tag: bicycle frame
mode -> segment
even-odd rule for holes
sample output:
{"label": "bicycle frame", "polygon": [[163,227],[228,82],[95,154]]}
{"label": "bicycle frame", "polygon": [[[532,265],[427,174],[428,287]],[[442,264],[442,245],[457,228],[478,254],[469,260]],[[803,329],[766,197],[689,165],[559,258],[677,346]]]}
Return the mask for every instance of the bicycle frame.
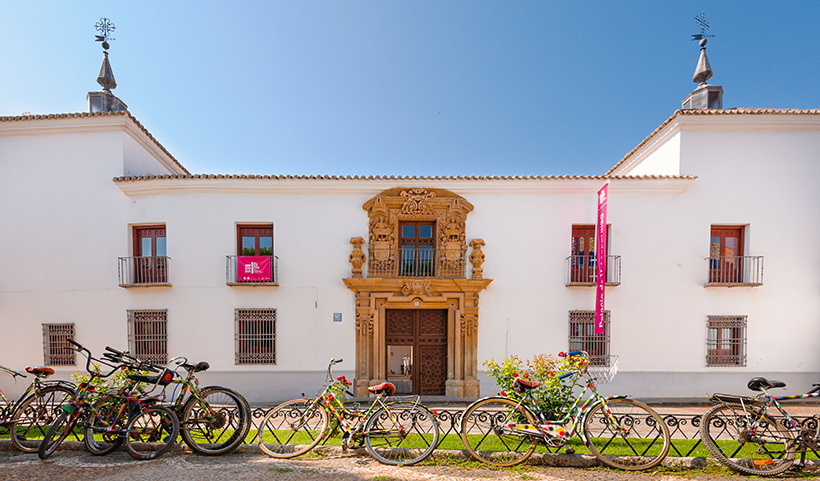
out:
{"label": "bicycle frame", "polygon": [[[338,422],[337,426],[332,431],[328,431],[326,438],[330,438],[337,428],[341,428],[347,441],[360,439],[364,434],[364,426],[369,417],[377,410],[383,407],[395,424],[396,420],[387,406],[401,402],[403,398],[390,398],[396,401],[384,401],[388,396],[380,392],[365,412],[355,412],[346,408],[340,397],[342,393],[346,392],[347,386],[351,384],[343,376],[333,379],[332,372],[332,365],[336,363],[333,359],[328,367],[327,378],[328,386],[310,402],[302,417],[309,417],[316,408],[329,410]],[[356,419],[358,423],[349,423],[345,416],[346,415]],[[415,400],[414,405],[419,405],[419,396],[414,396]]]}
{"label": "bicycle frame", "polygon": [[[581,392],[575,399],[565,414],[559,420],[549,420],[544,412],[535,400],[530,390],[525,391],[517,403],[516,407],[522,406],[528,409],[536,415],[540,424],[536,426],[524,424],[516,424],[514,430],[522,434],[538,436],[548,444],[564,445],[573,435],[579,435],[584,443],[588,442],[587,435],[580,427],[584,425],[585,418],[592,408],[599,404],[603,404],[607,416],[612,418],[612,414],[606,404],[607,400],[627,398],[625,395],[605,397],[599,393],[592,377],[585,371],[577,371],[566,374],[584,375],[586,382]],[[556,426],[564,428],[563,431],[549,429]],[[551,441],[556,439],[560,440],[551,443]],[[589,396],[584,399],[589,390]],[[515,399],[505,396],[514,401]]]}
{"label": "bicycle frame", "polygon": [[[23,392],[17,400],[9,401],[2,390],[0,388],[0,396],[5,407],[0,414],[0,426],[10,422],[19,406],[20,402],[25,399],[31,392],[38,393],[44,388],[51,386],[63,386],[72,390],[76,390],[76,385],[68,381],[56,380],[41,380],[40,375],[34,374],[34,378],[29,386]],[[27,378],[28,377],[24,374],[4,366],[0,366],[0,371],[12,375],[16,382],[17,377]]]}

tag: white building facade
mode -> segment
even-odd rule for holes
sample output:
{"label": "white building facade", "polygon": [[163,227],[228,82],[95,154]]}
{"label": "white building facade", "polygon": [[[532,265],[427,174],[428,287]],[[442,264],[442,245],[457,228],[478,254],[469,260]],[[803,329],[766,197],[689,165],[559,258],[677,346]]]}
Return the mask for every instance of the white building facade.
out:
{"label": "white building facade", "polygon": [[[162,359],[178,355],[211,363],[204,381],[236,387],[253,402],[275,402],[317,390],[330,357],[345,358],[336,370],[354,381],[357,395],[369,385],[390,379],[405,392],[471,398],[497,391],[482,362],[515,354],[522,358],[580,347],[599,355],[619,355],[619,375],[607,390],[643,398],[702,398],[713,391],[742,391],[748,378],[759,375],[782,379],[797,391],[817,381],[820,359],[813,347],[820,334],[820,284],[811,267],[820,265],[820,253],[791,249],[820,234],[815,218],[820,194],[813,184],[820,169],[820,110],[680,110],[605,175],[586,177],[362,177],[202,175],[189,174],[128,112],[0,118],[0,214],[4,232],[0,245],[0,308],[2,364],[15,368],[46,363],[66,377],[84,365],[59,346],[69,334],[98,353],[107,345]],[[609,183],[606,309],[609,317],[605,335],[595,336],[589,329],[595,293],[589,230],[595,225],[598,189]],[[236,272],[238,257],[271,258],[270,280],[240,280]],[[22,390],[3,379],[2,389]],[[410,370],[399,359],[410,356]]]}

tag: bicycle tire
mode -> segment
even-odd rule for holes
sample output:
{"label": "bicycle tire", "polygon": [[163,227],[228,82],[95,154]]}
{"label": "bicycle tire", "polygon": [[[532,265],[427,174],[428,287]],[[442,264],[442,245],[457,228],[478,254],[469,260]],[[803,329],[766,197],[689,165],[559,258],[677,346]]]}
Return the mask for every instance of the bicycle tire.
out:
{"label": "bicycle tire", "polygon": [[120,412],[125,399],[104,393],[95,403],[86,424],[83,442],[87,450],[93,455],[98,456],[107,455],[122,445],[123,441],[122,433],[126,427],[127,415]]}
{"label": "bicycle tire", "polygon": [[671,445],[671,438],[668,428],[660,415],[647,405],[631,399],[613,399],[603,403],[599,403],[592,407],[583,422],[584,441],[589,450],[603,463],[614,468],[631,471],[645,470],[659,465],[667,455]]}
{"label": "bicycle tire", "polygon": [[199,399],[195,395],[190,397],[181,410],[180,427],[182,439],[194,452],[205,455],[221,455],[230,452],[238,447],[244,440],[250,429],[250,408],[244,397],[237,392],[230,389],[218,386],[209,386],[199,391]]}
{"label": "bicycle tire", "polygon": [[723,403],[712,407],[702,416],[699,430],[702,443],[719,462],[741,473],[766,476],[783,473],[791,467],[795,459],[796,448],[787,429],[773,418],[753,408],[750,415],[761,422],[755,429],[755,433],[750,435],[743,406],[739,404]]}
{"label": "bicycle tire", "polygon": [[28,395],[16,406],[9,425],[9,433],[13,445],[21,451],[28,453],[37,453],[43,437],[44,437],[50,426],[62,411],[61,407],[69,402],[73,395],[74,391],[68,387],[56,385],[45,387]]}
{"label": "bicycle tire", "polygon": [[38,457],[41,459],[46,459],[51,456],[70,433],[79,416],[74,414],[72,408],[72,412],[64,411],[58,416],[47,432],[38,449]]}
{"label": "bicycle tire", "polygon": [[131,416],[126,427],[125,438],[125,449],[132,457],[142,460],[156,459],[172,449],[179,434],[179,422],[177,417],[170,408],[158,405],[143,406]]}
{"label": "bicycle tire", "polygon": [[413,465],[429,457],[435,449],[438,443],[440,431],[436,417],[430,410],[422,406],[410,402],[391,404],[378,410],[367,419],[364,430],[365,447],[373,458],[384,464],[402,466]]}
{"label": "bicycle tire", "polygon": [[460,430],[461,438],[464,445],[475,459],[488,464],[503,467],[513,466],[522,463],[531,456],[537,445],[537,441],[535,437],[513,431],[508,428],[508,424],[536,424],[536,418],[527,408],[510,399],[502,397],[493,397],[480,400],[469,406],[462,415]]}
{"label": "bicycle tire", "polygon": [[[324,407],[317,402],[307,399],[297,399],[280,404],[267,413],[260,424],[258,436],[258,443],[262,451],[271,457],[283,459],[295,457],[306,453],[313,449],[326,435],[328,427],[328,415]],[[310,409],[310,413],[305,414],[306,409]]]}

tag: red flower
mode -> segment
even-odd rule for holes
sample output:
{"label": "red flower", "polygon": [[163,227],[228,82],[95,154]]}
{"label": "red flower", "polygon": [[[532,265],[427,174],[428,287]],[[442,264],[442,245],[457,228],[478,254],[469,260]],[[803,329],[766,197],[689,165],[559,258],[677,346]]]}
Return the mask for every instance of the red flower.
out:
{"label": "red flower", "polygon": [[516,372],[515,372],[511,375],[516,378],[520,375]]}
{"label": "red flower", "polygon": [[551,371],[548,371],[547,373],[547,377],[548,376],[552,377],[555,376],[555,372]]}
{"label": "red flower", "polygon": [[559,352],[558,356],[561,357],[566,357],[567,355],[567,353],[563,351]]}
{"label": "red flower", "polygon": [[502,396],[507,396],[507,395],[505,391],[501,391],[500,394]]}
{"label": "red flower", "polygon": [[526,371],[523,375],[524,380],[525,379],[528,379],[529,375],[528,371],[527,373]]}

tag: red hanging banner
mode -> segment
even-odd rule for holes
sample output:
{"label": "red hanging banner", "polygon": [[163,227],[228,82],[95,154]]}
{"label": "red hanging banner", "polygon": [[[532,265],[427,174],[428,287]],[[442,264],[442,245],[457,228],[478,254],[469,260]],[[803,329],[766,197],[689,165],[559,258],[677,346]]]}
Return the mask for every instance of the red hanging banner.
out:
{"label": "red hanging banner", "polygon": [[237,281],[271,281],[271,258],[267,256],[237,256]]}
{"label": "red hanging banner", "polygon": [[598,219],[596,229],[596,296],[595,319],[595,335],[603,334],[605,329],[605,296],[607,253],[607,200],[608,184],[605,184],[598,192]]}

